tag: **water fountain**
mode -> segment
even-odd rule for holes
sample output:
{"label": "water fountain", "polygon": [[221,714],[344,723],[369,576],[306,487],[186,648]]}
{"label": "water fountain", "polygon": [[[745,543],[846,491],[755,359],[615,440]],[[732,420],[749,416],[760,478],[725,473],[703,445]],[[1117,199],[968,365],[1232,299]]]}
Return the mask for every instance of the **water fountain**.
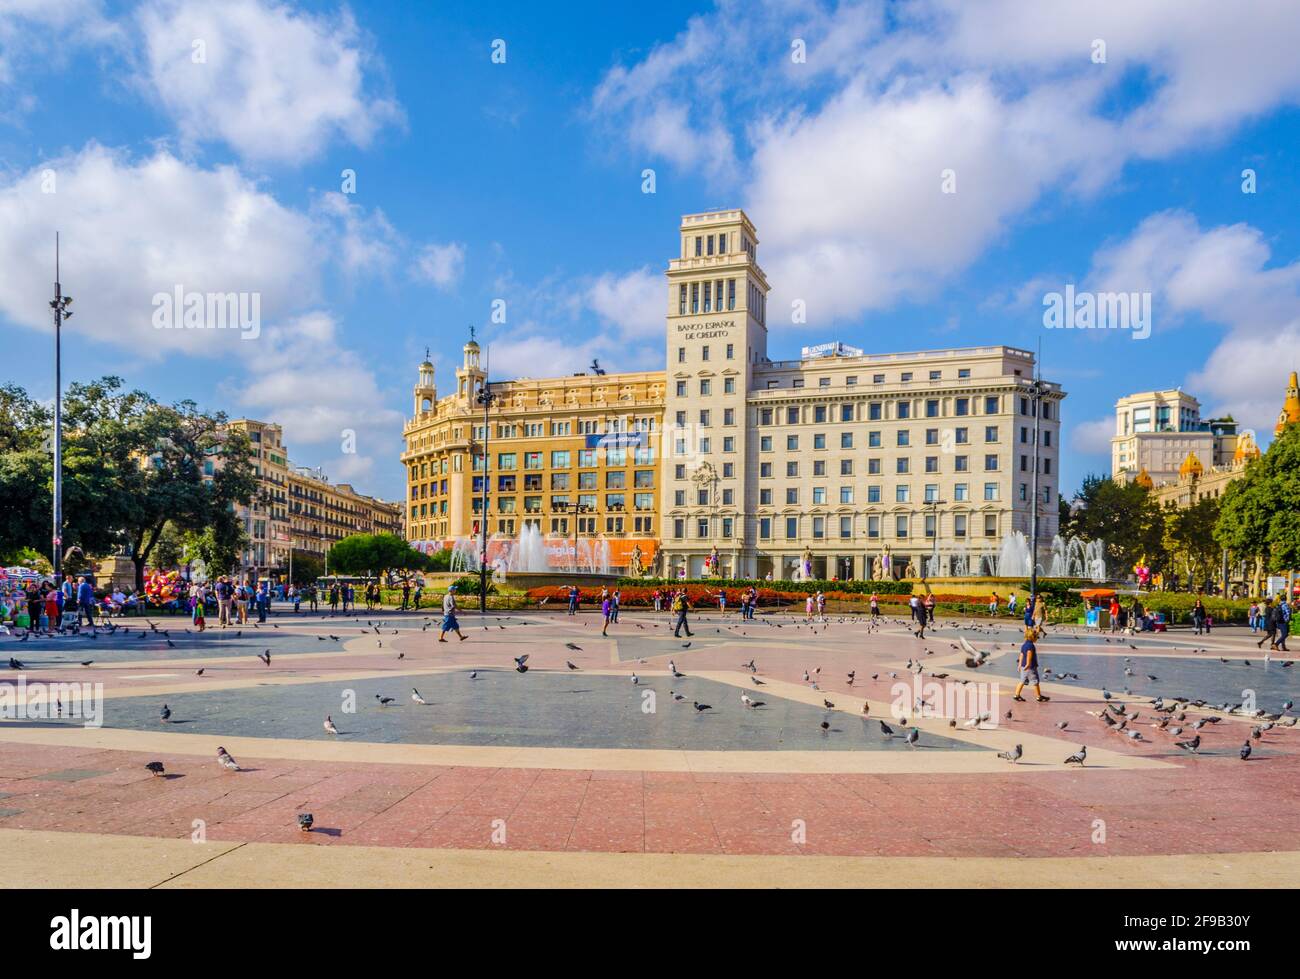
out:
{"label": "water fountain", "polygon": [[[1086,541],[1076,537],[1064,538],[1057,534],[1051,541],[1051,556],[1045,571],[1046,577],[1087,578],[1099,582],[1106,580],[1105,549],[1104,542],[1100,540]],[[1030,549],[1028,539],[1022,531],[1013,530],[1004,535],[997,562],[997,576],[1002,577],[1028,577],[1030,573]]]}
{"label": "water fountain", "polygon": [[[572,538],[546,538],[536,525],[525,524],[516,539],[500,534],[490,536],[487,542],[488,566],[494,580],[498,583],[531,576],[551,580],[564,576],[613,577],[610,541],[604,538],[579,538],[575,544]],[[474,537],[460,537],[452,541],[449,567],[452,574],[479,574],[481,566],[482,541]]]}

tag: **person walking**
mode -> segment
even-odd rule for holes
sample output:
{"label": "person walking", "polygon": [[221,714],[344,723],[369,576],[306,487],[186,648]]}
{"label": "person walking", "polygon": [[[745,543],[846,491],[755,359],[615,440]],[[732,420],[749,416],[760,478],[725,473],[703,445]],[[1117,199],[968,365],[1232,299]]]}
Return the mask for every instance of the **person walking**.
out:
{"label": "person walking", "polygon": [[271,601],[270,590],[268,581],[263,580],[260,584],[257,595],[258,623],[266,623]]}
{"label": "person walking", "polygon": [[913,634],[916,638],[924,639],[925,619],[925,610],[918,596],[912,595],[909,600],[910,615],[916,624]]}
{"label": "person walking", "polygon": [[1269,643],[1270,650],[1277,650],[1277,644],[1276,640],[1279,622],[1279,615],[1277,606],[1273,604],[1272,599],[1265,599],[1262,612],[1264,635],[1257,643],[1257,648],[1261,648],[1265,642]]}
{"label": "person walking", "polygon": [[652,593],[652,599],[655,612],[662,612],[662,595],[659,589],[657,587]]}
{"label": "person walking", "polygon": [[999,604],[1000,601],[998,593],[994,591],[990,598],[988,606],[988,612],[990,616],[997,616]]}
{"label": "person walking", "polygon": [[568,602],[567,615],[572,616],[577,615],[579,606],[580,592],[576,585],[571,585],[568,594]]}
{"label": "person walking", "polygon": [[1021,647],[1018,659],[1019,681],[1013,697],[1015,701],[1024,702],[1023,691],[1027,684],[1034,688],[1036,701],[1040,703],[1047,702],[1050,698],[1042,694],[1040,686],[1038,657],[1035,642],[1038,634],[1034,628],[1026,627],[1024,634],[1024,641]]}
{"label": "person walking", "polygon": [[810,592],[805,599],[805,621],[809,622],[813,621],[815,600],[813,595]]}
{"label": "person walking", "polygon": [[928,593],[923,602],[927,624],[933,626],[935,621],[935,616],[936,600],[933,593]]}
{"label": "person walking", "polygon": [[612,622],[617,624],[619,620],[619,614],[621,606],[621,589],[615,588],[610,596],[611,606]]}
{"label": "person walking", "polygon": [[1121,608],[1117,595],[1111,597],[1109,605],[1110,632],[1114,633],[1118,632],[1120,628]]}
{"label": "person walking", "polygon": [[456,585],[452,584],[448,588],[443,600],[443,616],[440,628],[439,642],[446,642],[446,633],[455,632],[461,642],[468,638],[461,632],[456,614],[458,610],[456,600]]}
{"label": "person walking", "polygon": [[193,624],[199,633],[204,632],[206,627],[205,612],[206,589],[201,583],[193,590],[191,598],[193,604],[191,612]]}
{"label": "person walking", "polygon": [[603,619],[602,636],[607,636],[609,627],[613,614],[613,600],[607,593],[601,604],[601,608]]}
{"label": "person walking", "polygon": [[1288,637],[1292,610],[1291,603],[1284,597],[1279,604],[1278,613],[1279,620],[1278,624],[1276,648],[1280,651],[1289,652],[1286,643]]}
{"label": "person walking", "polygon": [[225,628],[231,624],[231,610],[232,592],[228,577],[223,575],[216,582],[215,589],[218,606],[218,623],[221,628]]}
{"label": "person walking", "polygon": [[1017,594],[1013,592],[1008,598],[1007,609],[1008,614],[1014,617],[1016,615],[1017,603]]}
{"label": "person walking", "polygon": [[1195,602],[1191,611],[1191,616],[1195,631],[1195,635],[1200,636],[1205,629],[1206,615],[1206,611],[1202,600],[1198,597]]}
{"label": "person walking", "polygon": [[[413,592],[414,611],[419,611],[423,592],[423,582],[417,582]],[[378,588],[376,585],[376,594],[378,599]]]}
{"label": "person walking", "polygon": [[1257,634],[1260,622],[1259,605],[1257,601],[1252,601],[1248,614],[1248,621],[1252,634]]}
{"label": "person walking", "polygon": [[674,636],[680,638],[681,631],[685,629],[687,637],[692,636],[687,619],[689,604],[685,589],[681,589],[677,592],[673,602],[672,609],[676,614],[676,625],[674,631]]}
{"label": "person walking", "polygon": [[873,592],[870,597],[869,601],[871,617],[874,619],[879,618],[881,614],[880,612],[878,595]]}
{"label": "person walking", "polygon": [[821,621],[825,622],[825,614],[826,596],[820,589],[816,594],[815,599],[816,610],[817,616]]}
{"label": "person walking", "polygon": [[95,602],[93,589],[86,577],[81,576],[77,589],[77,629],[80,630],[82,616],[84,615],[88,624],[91,628],[93,634],[97,634],[97,629],[95,615]]}

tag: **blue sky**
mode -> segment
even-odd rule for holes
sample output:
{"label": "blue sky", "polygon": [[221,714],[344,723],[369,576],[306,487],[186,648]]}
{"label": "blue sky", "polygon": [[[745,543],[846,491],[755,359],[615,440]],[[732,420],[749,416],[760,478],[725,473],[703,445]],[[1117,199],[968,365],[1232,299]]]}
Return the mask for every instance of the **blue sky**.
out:
{"label": "blue sky", "polygon": [[[64,287],[78,299],[65,343],[65,378],[117,373],[158,397],[283,422],[292,458],[389,499],[401,497],[400,434],[418,361],[429,346],[446,391],[470,322],[490,344],[494,375],[565,373],[598,358],[611,369],[662,366],[663,267],[675,251],[679,215],[718,206],[745,206],[760,231],[760,259],[772,283],[770,355],[796,357],[800,346],[836,338],[875,352],[998,343],[1042,349],[1045,376],[1066,386],[1063,490],[1107,466],[1111,405],[1124,392],[1182,384],[1211,412],[1232,412],[1267,441],[1300,340],[1299,20],[1286,2],[1032,3],[741,1],[706,4],[364,3],[0,0],[0,343],[8,353],[0,377],[50,397],[48,300],[54,229],[64,236]],[[1070,283],[1080,290],[1152,293],[1152,332],[1045,330],[1042,297]],[[258,294],[261,332],[156,330],[151,298],[174,289]],[[794,301],[807,305],[807,324],[787,322]],[[505,302],[506,322],[489,322],[495,300]],[[655,171],[655,193],[643,193],[643,170]],[[1242,192],[1245,169],[1255,172],[1255,193]],[[355,173],[355,193],[343,193],[343,171]]]}

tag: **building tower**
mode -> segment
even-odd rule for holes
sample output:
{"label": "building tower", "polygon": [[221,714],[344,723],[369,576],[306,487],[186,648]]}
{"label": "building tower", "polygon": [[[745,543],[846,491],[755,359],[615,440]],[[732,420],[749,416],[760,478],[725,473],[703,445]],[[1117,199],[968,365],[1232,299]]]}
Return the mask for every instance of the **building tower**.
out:
{"label": "building tower", "polygon": [[417,418],[426,413],[435,410],[437,398],[434,367],[426,349],[426,358],[420,365],[417,383],[413,390],[413,417]]}
{"label": "building tower", "polygon": [[745,514],[754,512],[745,499],[749,453],[746,402],[755,365],[767,358],[766,302],[769,286],[756,258],[758,241],[754,227],[742,210],[732,209],[685,215],[680,223],[680,253],[668,266],[667,356],[661,533],[666,543],[665,573],[672,575],[683,566],[691,578],[702,574],[706,561],[716,553],[722,570],[732,576],[751,574],[753,569],[741,566],[744,553],[753,549]]}
{"label": "building tower", "polygon": [[480,348],[476,341],[471,326],[471,337],[463,347],[463,360],[462,367],[456,370],[457,386],[457,396],[462,404],[474,405],[487,377],[480,366]]}
{"label": "building tower", "polygon": [[1284,406],[1279,416],[1274,435],[1279,437],[1288,425],[1300,422],[1300,382],[1295,371],[1291,371]]}

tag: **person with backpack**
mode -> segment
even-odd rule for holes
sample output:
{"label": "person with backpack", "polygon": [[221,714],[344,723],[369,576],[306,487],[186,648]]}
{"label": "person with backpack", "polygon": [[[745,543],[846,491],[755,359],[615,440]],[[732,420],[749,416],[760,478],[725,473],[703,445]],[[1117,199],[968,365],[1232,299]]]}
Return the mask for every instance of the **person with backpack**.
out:
{"label": "person with backpack", "polygon": [[681,589],[677,592],[672,605],[672,611],[677,615],[674,633],[674,637],[680,638],[681,631],[685,629],[687,637],[692,637],[687,618],[689,605],[685,589]]}

